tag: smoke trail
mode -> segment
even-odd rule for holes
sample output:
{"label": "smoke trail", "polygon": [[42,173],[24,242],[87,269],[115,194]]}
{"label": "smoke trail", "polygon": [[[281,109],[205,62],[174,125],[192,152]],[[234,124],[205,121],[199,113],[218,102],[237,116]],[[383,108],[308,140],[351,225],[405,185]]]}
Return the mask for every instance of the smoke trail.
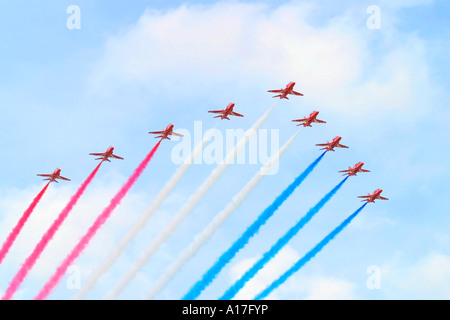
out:
{"label": "smoke trail", "polygon": [[69,254],[63,261],[54,274],[44,286],[34,300],[40,300],[45,299],[59,282],[64,275],[68,267],[69,267],[88,245],[90,241],[101,227],[107,220],[113,211],[119,204],[143,172],[157,150],[162,140],[160,140],[135,170],[124,185],[111,200],[110,203],[97,218],[85,234]]}
{"label": "smoke trail", "polygon": [[264,298],[269,295],[272,291],[281,285],[291,276],[295,273],[301,268],[327,245],[338,234],[352,221],[367,204],[367,201],[358,209],[351,215],[346,219],[336,228],[330,233],[312,249],[299,260],[287,271],[270,285],[264,290],[255,297],[255,300],[259,300]]}
{"label": "smoke trail", "polygon": [[270,206],[266,208],[263,212],[256,220],[228,250],[220,256],[216,262],[190,290],[183,298],[183,300],[192,300],[198,297],[205,288],[213,281],[216,276],[235,255],[247,244],[251,237],[253,237],[266,222],[284,202],[295,190],[314,169],[323,157],[327,151],[325,151],[312,163],[308,166],[306,170],[299,175],[273,202]]}
{"label": "smoke trail", "polygon": [[191,196],[188,201],[175,216],[171,222],[157,237],[153,242],[143,253],[137,260],[135,263],[118,283],[114,289],[109,293],[106,299],[115,299],[135,276],[137,273],[147,262],[158,249],[175,230],[178,226],[196,206],[199,201],[203,198],[207,191],[211,188],[228,166],[234,159],[237,155],[246,145],[249,140],[256,132],[275,107],[277,103],[274,103],[256,122],[251,128],[246,131],[244,136],[226,156],[225,160],[217,166],[199,188],[194,195]]}
{"label": "smoke trail", "polygon": [[233,285],[228,289],[220,299],[221,300],[228,300],[232,299],[245,284],[255,276],[257,272],[265,266],[298,232],[305,224],[309,222],[314,215],[321,210],[326,203],[332,198],[350,176],[347,176],[318,202],[315,206],[310,209],[305,216],[300,219],[292,228],[288,230],[286,234],[281,237],[262,257],[259,261],[258,261]]}
{"label": "smoke trail", "polygon": [[88,293],[95,285],[98,280],[112,265],[118,258],[132,240],[142,229],[160,206],[168,196],[172,190],[177,184],[184,174],[194,161],[194,160],[200,153],[211,137],[211,129],[205,136],[201,143],[195,148],[191,154],[177,170],[168,182],[164,186],[152,203],[131,228],[127,234],[125,235],[114,249],[91,275],[78,293],[74,297],[74,299],[84,299]]}
{"label": "smoke trail", "polygon": [[248,195],[258,184],[264,175],[264,173],[270,169],[279,159],[290,146],[300,131],[299,130],[287,141],[277,154],[276,154],[264,165],[261,168],[256,174],[232,200],[224,210],[220,212],[202,232],[197,236],[191,244],[169,268],[165,274],[160,278],[158,282],[151,290],[147,298],[147,299],[151,299],[158,294],[191,257],[195,255],[196,253],[202,246],[224,222],[242,202]]}
{"label": "smoke trail", "polygon": [[66,206],[61,212],[51,226],[46,232],[36,246],[31,254],[30,254],[14,277],[9,286],[2,299],[5,300],[10,300],[36,262],[43,251],[52,238],[69,214],[75,205],[95,176],[103,162],[100,162],[94,170],[82,184],[77,191],[71,198]]}
{"label": "smoke trail", "polygon": [[30,205],[23,214],[16,225],[8,236],[6,240],[2,246],[0,250],[0,264],[1,264],[19,234],[30,216],[41,199],[46,191],[50,183],[49,181],[45,186],[34,199]]}

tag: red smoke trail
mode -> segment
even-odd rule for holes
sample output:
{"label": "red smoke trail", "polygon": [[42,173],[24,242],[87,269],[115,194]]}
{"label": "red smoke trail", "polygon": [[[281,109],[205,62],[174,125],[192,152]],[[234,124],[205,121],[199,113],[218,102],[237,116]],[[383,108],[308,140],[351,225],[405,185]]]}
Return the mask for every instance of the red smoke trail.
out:
{"label": "red smoke trail", "polygon": [[95,176],[102,163],[101,161],[94,170],[83,183],[72,197],[68,203],[35,247],[33,251],[23,264],[11,282],[2,299],[7,300],[11,299],[18,288],[34,265],[45,248],[69,214],[70,212]]}
{"label": "red smoke trail", "polygon": [[26,222],[45,193],[50,183],[49,181],[45,186],[34,199],[28,208],[24,213],[16,225],[13,229],[4,243],[0,250],[0,265],[9,251],[15,240],[24,226]]}
{"label": "red smoke trail", "polygon": [[48,282],[44,286],[34,300],[43,300],[48,296],[64,275],[67,269],[83,251],[97,232],[109,217],[115,208],[119,205],[121,201],[142,173],[150,161],[157,150],[161,142],[161,139],[136,169],[132,175],[110,202],[110,203],[97,218],[85,234],[66,258],[62,262]]}

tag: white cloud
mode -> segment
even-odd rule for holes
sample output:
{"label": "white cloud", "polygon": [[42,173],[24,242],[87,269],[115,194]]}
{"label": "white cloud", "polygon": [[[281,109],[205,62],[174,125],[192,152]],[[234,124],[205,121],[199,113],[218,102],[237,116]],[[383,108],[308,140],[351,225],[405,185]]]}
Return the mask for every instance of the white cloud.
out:
{"label": "white cloud", "polygon": [[426,299],[450,299],[450,256],[440,253],[429,253],[429,254],[413,264],[406,264],[397,259],[391,263],[387,264],[382,267],[381,289],[386,289],[386,293],[393,296],[388,298]]}
{"label": "white cloud", "polygon": [[[357,286],[346,280],[329,277],[317,276],[306,278],[300,275],[295,274],[276,290],[269,295],[266,299],[307,299],[311,300],[332,299],[356,299],[355,290]],[[298,252],[289,246],[287,246],[275,257],[251,280],[246,285],[236,296],[235,299],[252,299],[275,280],[300,258]],[[257,260],[256,258],[249,258],[241,261],[233,266],[230,271],[231,282],[233,283],[239,279]]]}
{"label": "white cloud", "polygon": [[[235,299],[252,299],[269,285],[291,265],[301,257],[299,255],[295,250],[288,246],[287,246],[276,255],[263,269],[258,272],[256,276],[243,287],[236,296]],[[232,267],[230,271],[230,276],[233,283],[239,279],[259,258],[248,258],[241,261]],[[277,298],[276,294],[272,293],[268,298],[273,299]]]}
{"label": "white cloud", "polygon": [[356,285],[350,282],[345,280],[332,278],[322,277],[316,277],[312,279],[306,280],[306,287],[309,292],[306,299],[311,300],[333,300],[356,299],[355,291]]}
{"label": "white cloud", "polygon": [[[87,189],[44,251],[29,275],[45,281],[53,272],[63,259],[75,245],[88,228],[103,210],[125,181],[124,177],[117,176],[110,178],[98,177]],[[66,184],[51,184],[49,188],[22,230],[5,259],[4,263],[14,270],[20,266],[32,251],[37,243],[48,229],[76,191],[78,186]],[[84,255],[93,263],[97,262],[100,257],[105,255],[116,244],[118,231],[131,224],[145,206],[147,201],[145,195],[131,191],[113,213],[111,217],[85,250]],[[0,198],[0,211],[4,217],[0,225],[0,234],[5,235],[0,241],[4,240],[18,220],[34,196],[40,191],[38,187],[31,187],[21,191],[11,191]]]}
{"label": "white cloud", "polygon": [[[273,10],[262,4],[246,4],[234,2],[207,6],[185,5],[167,12],[148,10],[143,14],[138,23],[127,31],[109,39],[106,45],[104,54],[91,74],[90,82],[93,92],[111,92],[120,87],[143,86],[148,89],[159,90],[166,94],[183,96],[197,93],[203,98],[214,91],[215,86],[228,83],[257,83],[264,85],[281,86],[292,80],[298,82],[298,90],[305,93],[305,98],[324,109],[330,109],[357,117],[367,116],[369,111],[372,118],[393,111],[399,114],[407,110],[414,116],[423,112],[418,106],[432,91],[428,76],[425,43],[416,36],[404,36],[392,28],[378,30],[369,32],[364,22],[365,13],[349,11],[331,19],[325,27],[314,27],[308,21],[309,14],[319,8],[310,3],[284,4]],[[392,41],[393,33],[396,41]]]}

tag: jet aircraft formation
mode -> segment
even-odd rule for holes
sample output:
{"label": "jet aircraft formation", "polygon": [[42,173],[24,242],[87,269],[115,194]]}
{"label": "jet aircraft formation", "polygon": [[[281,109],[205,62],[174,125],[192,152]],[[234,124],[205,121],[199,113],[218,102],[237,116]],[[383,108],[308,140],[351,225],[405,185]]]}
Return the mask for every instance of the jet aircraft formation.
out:
{"label": "jet aircraft formation", "polygon": [[[285,88],[267,91],[271,93],[278,93],[272,98],[289,99],[288,95],[303,96],[303,94],[293,90],[296,83],[294,82],[289,82],[285,87]],[[215,118],[225,119],[230,120],[229,116],[245,117],[243,115],[234,111],[235,103],[229,103],[223,110],[210,110],[209,113],[218,114]],[[184,135],[174,132],[174,124],[169,124],[164,130],[158,131],[152,131],[148,134],[156,134],[156,138],[166,139],[170,140],[170,135],[182,137]],[[311,127],[311,123],[326,123],[326,121],[316,119],[320,111],[313,111],[309,116],[302,119],[295,119],[291,122],[296,122],[305,127]],[[316,146],[322,146],[321,150],[332,151],[336,148],[347,148],[349,147],[340,143],[342,136],[337,136],[330,142],[320,144],[316,144]],[[90,153],[90,155],[97,156],[96,160],[108,161],[110,162],[109,158],[124,160],[123,158],[114,154],[114,147],[110,147],[103,153]],[[69,181],[71,180],[60,175],[61,169],[57,168],[52,174],[37,174],[47,179],[49,183],[54,182],[58,183],[58,179]],[[377,189],[371,194],[364,196],[358,196],[358,198],[362,198],[369,203],[373,203],[376,199],[385,200],[389,199],[381,196],[382,189]],[[362,161],[347,170],[341,170],[345,175],[354,176],[359,172],[371,172],[361,167],[365,164]]]}
{"label": "jet aircraft formation", "polygon": [[[160,139],[136,169],[123,186],[93,223],[86,233],[58,268],[36,297],[39,300],[47,297],[64,275],[68,267],[81,253],[105,222],[145,169],[163,140],[171,140],[171,136],[183,137],[183,135],[174,131],[174,124],[170,123],[164,130],[147,132]],[[101,161],[80,187],[46,233],[14,277],[2,298],[7,300],[11,299],[44,249],[51,240],[96,174],[103,162],[109,162],[113,159],[123,160],[124,158],[115,154],[115,148],[111,146],[104,152],[97,152],[88,154],[97,157],[94,159]],[[0,251],[0,263],[8,252],[15,239],[47,188],[51,182],[60,182],[57,180],[72,181],[61,175],[61,169],[57,168],[52,174],[37,174],[48,182],[27,210],[14,228]],[[325,154],[329,151],[335,151],[335,148],[350,148],[341,143],[342,137],[338,136],[328,142],[316,144],[325,152],[304,171],[309,173]],[[364,162],[358,162],[353,166],[339,172],[346,176],[325,198],[329,199],[350,176],[355,176],[359,173],[371,172],[363,168]],[[235,103],[231,102],[223,109],[207,111],[222,120],[230,120],[230,117],[244,117],[244,115],[235,111]],[[290,95],[303,96],[300,92],[294,91],[295,82],[289,82],[284,89],[267,91],[276,94],[273,98],[288,99]],[[191,209],[192,204],[188,202],[188,205],[182,208],[174,221],[163,232],[164,238],[169,236]],[[319,111],[313,111],[308,117],[291,120],[299,126],[311,127],[313,123],[326,123],[326,121],[318,119]],[[382,189],[378,189],[367,195],[358,196],[365,203],[360,210],[368,203],[372,203],[376,200],[389,200],[381,195]],[[219,170],[215,170],[204,184],[210,186],[227,166],[220,166]],[[271,210],[263,212],[262,219],[258,218],[255,222],[255,225],[268,218],[267,212],[273,212],[273,206],[269,206]],[[207,189],[200,187],[203,191],[193,196],[196,200],[201,198]],[[162,240],[158,238],[156,244],[149,247],[150,256],[154,247],[157,248]],[[285,200],[292,191],[286,191],[282,193]],[[184,171],[180,170],[181,175],[176,172],[175,176],[178,180]],[[118,287],[118,294],[122,287],[122,281]],[[270,112],[266,112],[261,119],[268,116]],[[297,186],[303,179],[296,179]],[[134,277],[133,273],[128,273],[131,275],[130,280]],[[138,260],[137,268],[141,268]],[[303,172],[300,177],[306,177]],[[180,169],[187,169],[186,165]],[[238,143],[235,148],[242,144]],[[125,280],[129,277],[127,273]],[[286,190],[293,190],[291,187]],[[275,105],[270,110],[274,109]]]}

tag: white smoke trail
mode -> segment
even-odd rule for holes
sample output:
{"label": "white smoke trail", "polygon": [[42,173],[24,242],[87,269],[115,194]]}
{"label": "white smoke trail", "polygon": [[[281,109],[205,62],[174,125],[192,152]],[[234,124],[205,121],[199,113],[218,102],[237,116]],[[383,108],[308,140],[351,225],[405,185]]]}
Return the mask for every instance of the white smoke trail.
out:
{"label": "white smoke trail", "polygon": [[255,123],[251,128],[246,131],[244,137],[239,140],[235,147],[230,151],[228,153],[224,161],[221,161],[199,188],[194,195],[191,196],[186,204],[181,208],[172,221],[157,237],[152,243],[137,260],[135,263],[107,296],[106,300],[116,299],[118,296],[128,284],[134,278],[137,273],[147,262],[164,242],[176,229],[179,225],[194,208],[199,201],[203,198],[207,191],[211,188],[228,166],[245,146],[250,139],[256,132],[267,118],[278,102],[275,102]]}
{"label": "white smoke trail", "polygon": [[212,129],[207,131],[201,143],[197,145],[191,154],[176,171],[168,182],[166,183],[152,203],[136,222],[125,236],[121,240],[111,253],[91,275],[80,290],[74,297],[75,300],[84,299],[88,293],[95,285],[99,278],[108,270],[121,254],[132,240],[144,227],[148,221],[168,196],[172,190],[177,184],[187,170],[194,162],[194,160],[202,151],[206,143],[210,140],[212,132],[217,126],[217,125]]}
{"label": "white smoke trail", "polygon": [[273,165],[277,163],[279,159],[290,146],[293,142],[300,131],[299,129],[282,147],[277,154],[273,155],[269,161],[261,167],[259,171],[255,175],[240,191],[231,201],[224,210],[222,210],[200,234],[196,236],[194,240],[191,244],[169,268],[163,276],[159,280],[155,286],[151,290],[149,294],[145,299],[153,299],[167,284],[189,259],[195,255],[196,253],[203,245],[236,209],[248,195],[259,183],[263,176],[270,170]]}

